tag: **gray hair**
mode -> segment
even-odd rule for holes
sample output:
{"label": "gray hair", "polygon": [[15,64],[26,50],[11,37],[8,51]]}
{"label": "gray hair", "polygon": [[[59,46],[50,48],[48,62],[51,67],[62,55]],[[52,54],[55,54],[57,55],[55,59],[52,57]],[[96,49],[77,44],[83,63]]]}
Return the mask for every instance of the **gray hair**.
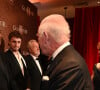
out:
{"label": "gray hair", "polygon": [[33,42],[39,43],[34,39],[33,39],[28,41],[28,46],[27,44],[28,50],[30,48]]}
{"label": "gray hair", "polygon": [[40,25],[38,33],[41,35],[43,34],[43,32],[49,33],[55,40],[57,42],[61,42],[63,38],[68,38],[66,39],[70,40],[70,31],[69,24],[68,23],[62,15],[56,14],[52,14],[54,15],[50,15],[43,19],[43,20]]}

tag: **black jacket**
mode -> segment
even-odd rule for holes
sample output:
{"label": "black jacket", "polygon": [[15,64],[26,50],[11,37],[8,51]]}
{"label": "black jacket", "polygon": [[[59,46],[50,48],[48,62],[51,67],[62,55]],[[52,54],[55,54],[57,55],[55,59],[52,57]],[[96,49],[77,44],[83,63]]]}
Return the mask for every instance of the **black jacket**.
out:
{"label": "black jacket", "polygon": [[29,72],[31,83],[31,90],[40,90],[40,87],[42,76],[36,64],[31,55],[27,55],[25,59],[27,64],[27,68]]}
{"label": "black jacket", "polygon": [[6,68],[2,60],[4,59],[2,58],[1,57],[1,53],[0,56],[0,90],[12,90],[10,86],[9,76]]}
{"label": "black jacket", "polygon": [[50,76],[49,77],[48,86],[48,90],[93,90],[92,84],[90,76],[87,65],[86,65],[85,61],[80,55],[73,47],[71,44],[70,46],[68,46],[61,51],[54,59],[50,66],[47,70],[46,75]]}
{"label": "black jacket", "polygon": [[10,78],[10,82],[13,89],[14,90],[25,90],[28,86],[29,88],[29,78],[27,70],[27,69],[25,66],[24,77],[23,75],[20,68],[18,61],[17,62],[16,58],[12,52],[13,51],[7,50],[9,51],[5,52],[4,57],[5,55],[5,61],[4,59],[5,65],[7,68]]}

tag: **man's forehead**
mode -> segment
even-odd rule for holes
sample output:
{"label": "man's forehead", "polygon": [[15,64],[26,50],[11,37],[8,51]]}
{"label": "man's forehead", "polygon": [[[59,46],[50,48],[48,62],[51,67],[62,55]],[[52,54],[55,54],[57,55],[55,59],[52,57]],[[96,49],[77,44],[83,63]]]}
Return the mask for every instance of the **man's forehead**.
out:
{"label": "man's forehead", "polygon": [[20,41],[21,41],[21,38],[15,37],[13,37],[9,40]]}

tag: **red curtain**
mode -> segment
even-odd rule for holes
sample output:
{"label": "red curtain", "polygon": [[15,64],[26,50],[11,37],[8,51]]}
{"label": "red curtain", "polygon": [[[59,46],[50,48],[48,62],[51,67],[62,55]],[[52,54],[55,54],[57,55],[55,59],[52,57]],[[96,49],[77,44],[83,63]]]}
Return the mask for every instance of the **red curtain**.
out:
{"label": "red curtain", "polygon": [[97,43],[100,42],[100,6],[96,7],[92,7],[78,8],[75,9],[75,14],[74,25],[73,36],[72,34],[73,39],[72,39],[73,41],[72,42],[74,46],[80,53],[85,59],[89,69],[91,75],[92,73],[92,72],[94,64],[98,62],[99,60],[98,56]]}

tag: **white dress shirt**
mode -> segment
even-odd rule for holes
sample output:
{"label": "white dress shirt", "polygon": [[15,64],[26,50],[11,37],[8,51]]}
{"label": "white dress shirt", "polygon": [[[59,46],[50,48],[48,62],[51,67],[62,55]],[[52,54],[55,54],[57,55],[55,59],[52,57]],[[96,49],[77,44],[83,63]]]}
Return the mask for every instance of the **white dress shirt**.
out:
{"label": "white dress shirt", "polygon": [[42,69],[40,65],[39,60],[36,60],[37,57],[36,57],[31,54],[30,54],[35,62],[42,76]]}
{"label": "white dress shirt", "polygon": [[67,42],[65,43],[58,48],[52,55],[53,60],[64,48],[72,44],[69,43],[71,42]]}
{"label": "white dress shirt", "polygon": [[15,53],[17,52],[13,52],[13,53],[15,56],[18,62],[21,69],[23,76],[24,74],[24,68],[23,64],[24,64],[26,68],[26,63],[24,59],[20,53],[20,52]]}

